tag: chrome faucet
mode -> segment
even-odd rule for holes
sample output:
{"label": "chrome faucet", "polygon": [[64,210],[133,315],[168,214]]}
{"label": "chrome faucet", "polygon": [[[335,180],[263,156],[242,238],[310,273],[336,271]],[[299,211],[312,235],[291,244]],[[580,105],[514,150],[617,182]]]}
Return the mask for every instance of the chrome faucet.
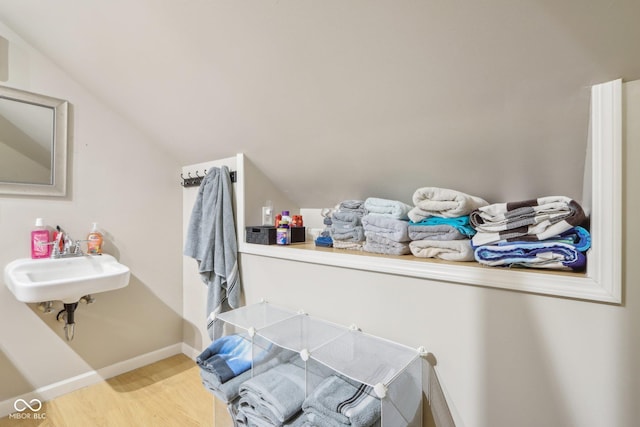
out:
{"label": "chrome faucet", "polygon": [[[56,240],[52,242],[53,246],[50,257],[53,259],[71,257],[77,257],[84,256],[84,252],[82,250],[80,244],[85,240],[75,240],[71,239],[67,233],[60,231],[58,235]],[[60,244],[62,241],[62,251],[60,248]]]}

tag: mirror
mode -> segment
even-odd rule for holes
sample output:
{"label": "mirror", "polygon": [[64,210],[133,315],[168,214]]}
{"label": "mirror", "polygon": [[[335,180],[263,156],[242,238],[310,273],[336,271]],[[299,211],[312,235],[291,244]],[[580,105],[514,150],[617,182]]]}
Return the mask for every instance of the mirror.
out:
{"label": "mirror", "polygon": [[0,86],[0,194],[62,196],[66,194],[67,132],[68,122],[68,101],[6,87]]}

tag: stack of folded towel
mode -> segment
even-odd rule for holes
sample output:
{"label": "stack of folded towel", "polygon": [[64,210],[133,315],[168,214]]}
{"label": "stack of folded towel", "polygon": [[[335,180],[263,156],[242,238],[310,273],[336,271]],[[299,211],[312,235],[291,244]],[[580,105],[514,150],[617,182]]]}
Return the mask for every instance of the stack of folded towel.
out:
{"label": "stack of folded towel", "polygon": [[469,214],[480,207],[489,205],[486,201],[476,196],[469,195],[455,190],[432,187],[424,187],[416,190],[413,196],[414,207],[407,213],[411,221],[408,227],[409,236],[411,240],[409,247],[412,254],[417,257],[426,258],[437,258],[452,261],[474,261],[474,254],[470,239],[475,234],[475,230],[469,225]]}
{"label": "stack of folded towel", "polygon": [[325,378],[318,373],[293,363],[283,363],[246,381],[240,386],[238,403],[235,412],[235,425],[257,427],[282,426],[289,422],[300,424],[294,419],[300,410],[305,399],[306,389],[315,389]]}
{"label": "stack of folded towel", "polygon": [[334,248],[344,249],[361,250],[365,239],[361,219],[366,213],[363,201],[355,200],[347,200],[340,203],[332,215],[331,236]]}
{"label": "stack of folded towel", "polygon": [[279,347],[272,345],[253,354],[252,344],[249,338],[243,335],[235,334],[224,336],[211,343],[201,354],[196,357],[196,362],[200,369],[200,374],[204,387],[221,400],[228,403],[238,396],[240,385],[245,381],[251,378],[252,374],[250,370],[253,362],[254,373],[264,372],[281,363],[291,356],[291,352],[286,351]]}
{"label": "stack of folded towel", "polygon": [[410,206],[398,201],[374,198],[370,198],[365,201],[365,205],[369,213],[362,218],[365,240],[363,250],[368,252],[392,255],[402,255],[409,254],[408,218],[407,213],[411,208]]}
{"label": "stack of folded towel", "polygon": [[358,427],[368,427],[380,424],[381,412],[381,401],[373,395],[371,387],[332,375],[324,380],[304,401],[302,405],[303,412],[296,421],[296,426],[337,427],[353,426]]}
{"label": "stack of folded towel", "polygon": [[401,220],[408,220],[408,213],[412,208],[411,206],[400,201],[371,197],[370,197],[365,200],[364,205],[366,215],[381,216]]}
{"label": "stack of folded towel", "polygon": [[479,208],[470,214],[470,223],[477,231],[472,240],[475,259],[482,264],[494,266],[519,266],[536,268],[582,270],[586,267],[586,258],[584,254],[591,244],[590,233],[580,225],[587,220],[583,210],[576,201],[564,196],[549,196],[535,199],[509,203],[501,203]]}

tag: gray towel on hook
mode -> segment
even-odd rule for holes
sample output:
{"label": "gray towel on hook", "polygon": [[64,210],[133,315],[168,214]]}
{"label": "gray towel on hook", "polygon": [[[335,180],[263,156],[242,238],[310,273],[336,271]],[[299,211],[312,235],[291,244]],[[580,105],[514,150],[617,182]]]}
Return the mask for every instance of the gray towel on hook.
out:
{"label": "gray towel on hook", "polygon": [[214,340],[222,336],[222,323],[216,320],[210,321],[210,313],[217,314],[226,310],[239,307],[241,287],[237,259],[237,242],[232,200],[232,191],[230,175],[227,166],[219,168],[211,168],[202,181],[198,191],[198,195],[191,214],[185,245],[184,254],[197,260],[199,272],[204,283],[208,286],[206,307],[208,323],[207,328],[210,338]]}

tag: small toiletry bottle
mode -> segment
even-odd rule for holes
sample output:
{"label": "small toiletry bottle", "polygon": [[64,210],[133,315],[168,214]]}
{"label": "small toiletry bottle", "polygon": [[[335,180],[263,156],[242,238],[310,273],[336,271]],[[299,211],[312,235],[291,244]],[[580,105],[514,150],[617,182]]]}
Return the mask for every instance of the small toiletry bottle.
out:
{"label": "small toiletry bottle", "polygon": [[288,245],[290,242],[290,232],[289,223],[287,219],[283,215],[283,217],[280,221],[278,228],[276,230],[276,244],[281,245]]}
{"label": "small toiletry bottle", "polygon": [[51,247],[49,244],[49,239],[50,237],[49,232],[44,226],[44,222],[42,218],[37,218],[35,222],[35,227],[31,233],[31,258],[35,259],[46,258],[50,256],[51,251]]}
{"label": "small toiletry bottle", "polygon": [[102,250],[103,238],[102,234],[99,232],[97,223],[93,223],[91,232],[87,235],[87,253],[97,255],[102,254]]}

